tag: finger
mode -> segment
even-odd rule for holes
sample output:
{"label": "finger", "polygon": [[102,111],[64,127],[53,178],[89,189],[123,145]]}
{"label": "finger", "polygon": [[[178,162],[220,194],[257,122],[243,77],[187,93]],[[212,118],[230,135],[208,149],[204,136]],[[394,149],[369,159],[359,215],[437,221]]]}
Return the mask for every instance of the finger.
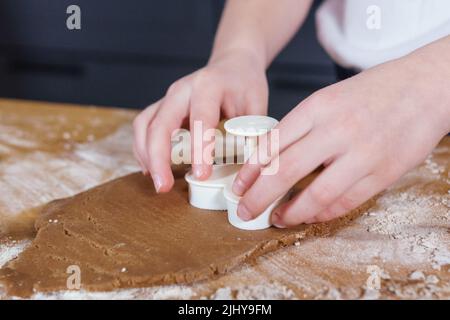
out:
{"label": "finger", "polygon": [[[238,207],[238,215],[244,220],[250,220],[255,218],[260,214],[272,203],[285,193],[298,181],[322,164],[329,156],[337,151],[331,141],[322,139],[322,133],[318,132],[313,132],[304,138],[284,151],[278,158],[273,161],[279,161],[277,172],[272,175],[259,175],[256,180],[243,196]],[[317,149],[318,141],[322,141],[321,147]]]}
{"label": "finger", "polygon": [[133,124],[133,133],[134,137],[133,146],[133,150],[136,158],[140,165],[143,173],[149,172],[145,164],[147,159],[146,144],[147,129],[150,124],[160,105],[161,99],[145,109],[134,119]]}
{"label": "finger", "polygon": [[272,216],[272,221],[277,226],[284,227],[294,226],[309,220],[327,208],[339,198],[357,182],[370,173],[369,165],[359,157],[350,155],[350,154],[339,158],[325,169],[304,191],[288,203],[283,205],[275,210]]}
{"label": "finger", "polygon": [[207,179],[211,173],[213,160],[214,142],[214,136],[215,130],[218,125],[220,118],[220,109],[222,101],[222,92],[219,86],[215,85],[210,85],[192,93],[190,104],[190,120],[192,153],[191,157],[192,161],[192,168],[195,178],[202,180]]}
{"label": "finger", "polygon": [[334,203],[331,206],[320,213],[315,218],[315,222],[325,222],[340,217],[357,208],[371,198],[386,188],[389,184],[384,181],[379,177],[373,174],[371,174],[361,180],[351,188]]}
{"label": "finger", "polygon": [[237,116],[237,104],[233,95],[227,94],[229,95],[224,95],[222,100],[222,110],[223,114],[222,115],[224,119],[229,119],[233,118]]}
{"label": "finger", "polygon": [[189,101],[190,89],[187,85],[178,90],[167,95],[164,99],[159,109],[152,122],[148,128],[146,141],[147,149],[147,167],[152,177],[157,192],[166,192],[170,190],[174,182],[174,180],[171,169],[171,139],[174,132],[181,127],[183,120],[187,117],[189,108]]}
{"label": "finger", "polygon": [[[265,166],[292,144],[305,136],[312,130],[313,124],[312,117],[309,110],[305,108],[300,104],[291,112],[276,126],[265,136],[260,137],[257,151],[253,153],[249,159],[240,170],[233,184],[232,190],[237,195],[242,196],[250,187],[259,175],[263,167]],[[276,150],[273,152],[266,152],[269,150]],[[317,149],[316,145],[311,149]],[[309,150],[303,150],[303,152],[309,152]]]}
{"label": "finger", "polygon": [[140,167],[143,174],[146,175],[148,174],[148,172],[143,163],[140,159],[140,158],[136,150],[136,146],[134,142],[133,144],[133,149],[132,147],[134,157],[138,163]]}
{"label": "finger", "polygon": [[252,90],[247,92],[245,97],[244,100],[244,104],[245,104],[243,109],[245,110],[247,115],[267,115],[268,105],[268,95],[266,92],[262,92],[258,90]]}

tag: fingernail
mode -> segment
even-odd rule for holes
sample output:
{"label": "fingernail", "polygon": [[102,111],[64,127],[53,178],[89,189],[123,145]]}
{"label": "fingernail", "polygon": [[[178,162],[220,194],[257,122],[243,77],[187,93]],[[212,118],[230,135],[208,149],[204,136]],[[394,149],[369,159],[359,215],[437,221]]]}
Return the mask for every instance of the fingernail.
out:
{"label": "fingernail", "polygon": [[160,190],[163,184],[162,180],[160,176],[156,174],[153,174],[152,177],[156,192],[159,193]]}
{"label": "fingernail", "polygon": [[282,213],[278,210],[277,210],[272,213],[272,222],[275,227],[280,228],[286,228],[286,225],[283,223],[280,214]]}
{"label": "fingernail", "polygon": [[238,177],[234,182],[232,188],[233,193],[239,196],[242,196],[245,192],[245,187],[243,182]]}
{"label": "fingernail", "polygon": [[251,220],[253,218],[250,212],[243,203],[238,205],[237,214],[242,220],[247,221]]}

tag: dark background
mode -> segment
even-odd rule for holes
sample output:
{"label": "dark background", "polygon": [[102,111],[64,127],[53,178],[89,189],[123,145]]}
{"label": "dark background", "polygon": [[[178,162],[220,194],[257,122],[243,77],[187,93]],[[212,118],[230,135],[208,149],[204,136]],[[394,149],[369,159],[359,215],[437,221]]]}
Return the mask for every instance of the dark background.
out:
{"label": "dark background", "polygon": [[[0,96],[16,98],[126,107],[141,108],[160,98],[173,81],[206,64],[224,0],[79,0],[75,1],[57,0],[0,0]],[[314,91],[335,81],[334,65],[317,43],[315,33],[314,12],[318,5],[317,0],[313,9],[302,29],[269,69],[270,97],[270,115],[280,118],[301,100]],[[68,30],[66,26],[66,9],[71,3],[81,7],[81,30]]]}

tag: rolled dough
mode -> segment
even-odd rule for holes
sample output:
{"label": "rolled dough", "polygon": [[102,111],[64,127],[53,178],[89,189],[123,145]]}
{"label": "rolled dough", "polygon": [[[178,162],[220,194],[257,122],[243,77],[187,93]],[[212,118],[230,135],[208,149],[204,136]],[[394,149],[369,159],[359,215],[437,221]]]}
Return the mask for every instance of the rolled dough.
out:
{"label": "rolled dough", "polygon": [[295,229],[279,229],[273,228],[257,231],[243,231],[232,226],[227,222],[226,212],[208,211],[195,208],[188,204],[187,185],[183,178],[187,168],[179,168],[174,171],[176,181],[173,190],[166,194],[156,194],[151,181],[139,173],[126,176],[66,199],[54,201],[44,208],[36,222],[37,235],[32,244],[15,259],[6,264],[0,271],[0,279],[10,295],[26,297],[37,291],[47,292],[67,289],[68,267],[74,264],[81,269],[81,289],[105,292],[114,289],[189,282],[205,279],[215,275],[224,273],[243,262],[247,262],[265,253],[290,244],[312,233],[322,232],[326,229],[315,226],[300,226]]}

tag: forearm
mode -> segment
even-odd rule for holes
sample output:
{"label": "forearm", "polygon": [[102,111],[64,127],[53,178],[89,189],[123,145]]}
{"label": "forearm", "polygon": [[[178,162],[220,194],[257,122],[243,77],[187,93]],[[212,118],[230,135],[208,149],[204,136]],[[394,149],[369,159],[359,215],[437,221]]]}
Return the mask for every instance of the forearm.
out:
{"label": "forearm", "polygon": [[223,13],[216,36],[213,50],[211,55],[210,62],[225,55],[236,52],[242,54],[248,55],[263,67],[267,68],[275,57],[288,42],[298,29],[304,20],[311,6],[312,0],[236,0],[228,0]]}
{"label": "forearm", "polygon": [[450,77],[450,36],[447,36],[417,50],[411,54],[405,57],[405,61],[409,66],[411,71],[418,75],[416,81],[422,81],[422,94],[429,103],[429,107],[436,117],[440,118],[443,125],[443,130],[447,132],[450,130],[450,92],[448,84]]}

